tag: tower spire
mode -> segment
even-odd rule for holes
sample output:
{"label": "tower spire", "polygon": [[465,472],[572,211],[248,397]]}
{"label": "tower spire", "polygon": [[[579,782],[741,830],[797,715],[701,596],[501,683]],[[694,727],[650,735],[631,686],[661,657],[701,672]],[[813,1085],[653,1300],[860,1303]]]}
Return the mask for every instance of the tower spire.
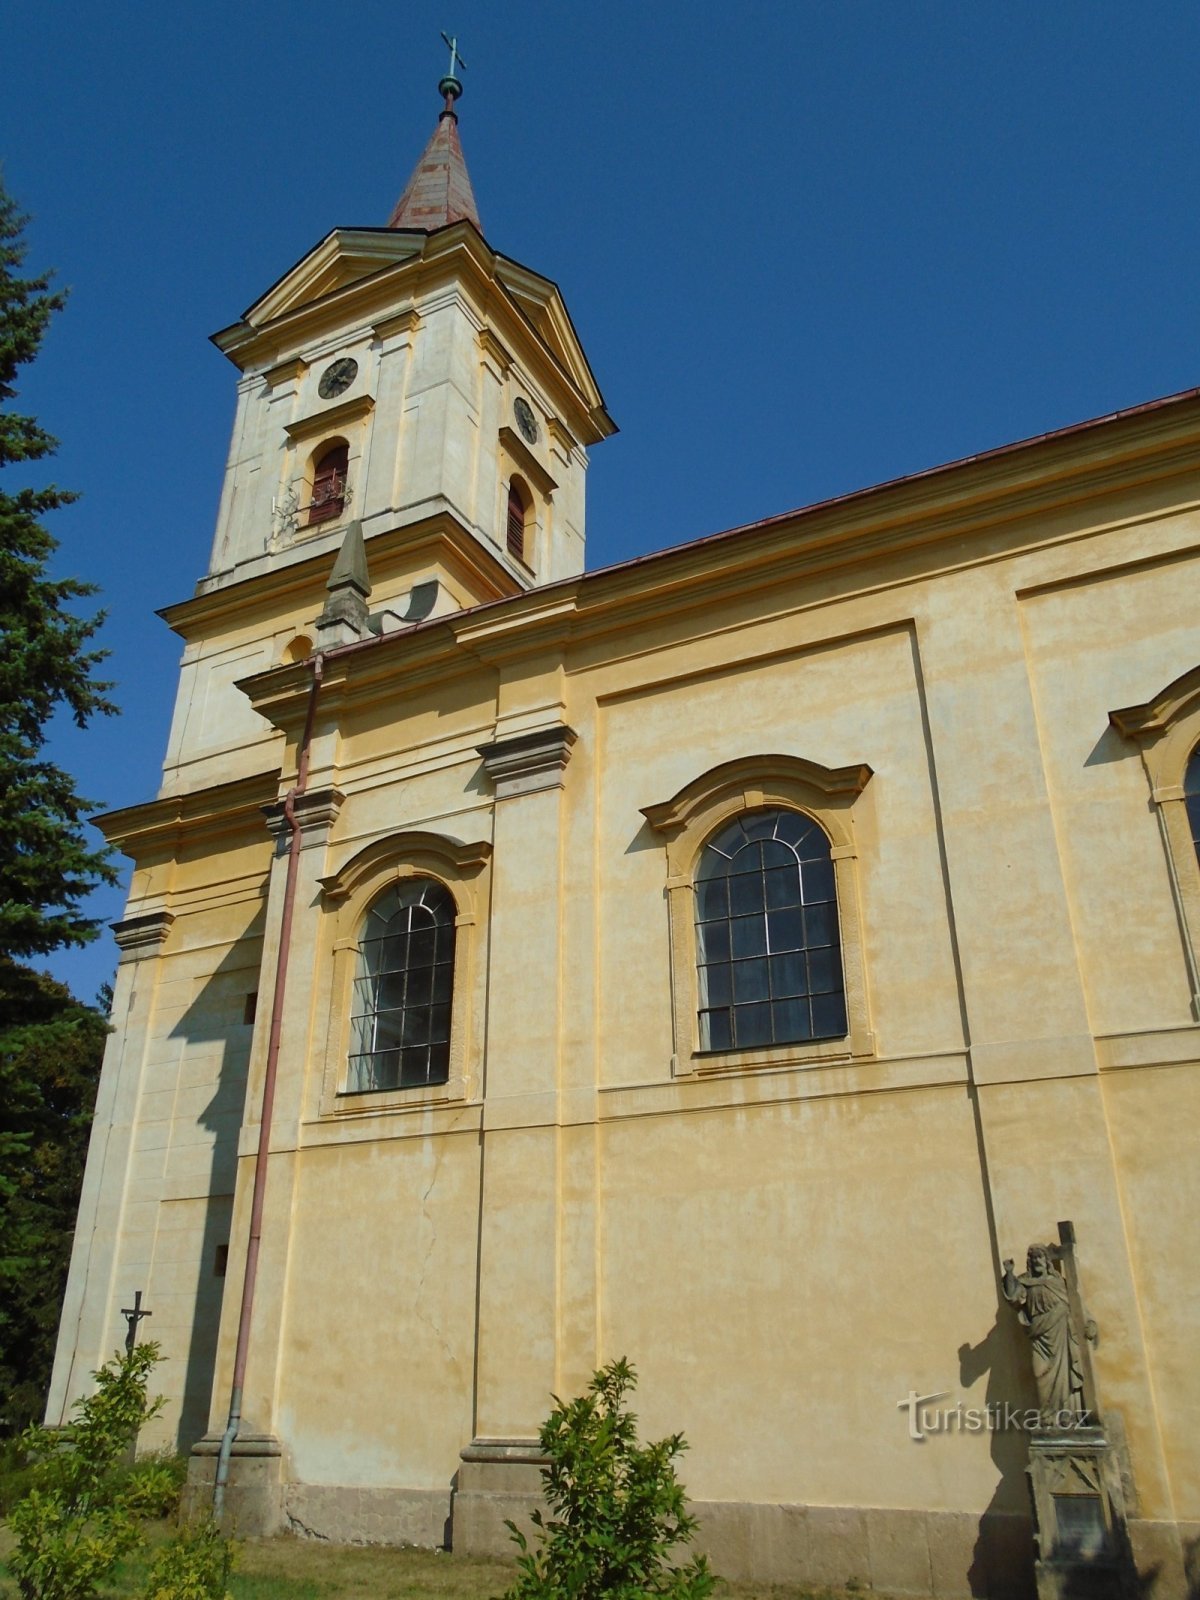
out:
{"label": "tower spire", "polygon": [[482,232],[475,200],[458,133],[455,103],[462,93],[462,82],[457,73],[467,65],[458,52],[458,37],[442,36],[450,51],[449,70],[437,85],[445,103],[437,125],[388,221],[388,227],[430,232],[458,221],[468,220]]}

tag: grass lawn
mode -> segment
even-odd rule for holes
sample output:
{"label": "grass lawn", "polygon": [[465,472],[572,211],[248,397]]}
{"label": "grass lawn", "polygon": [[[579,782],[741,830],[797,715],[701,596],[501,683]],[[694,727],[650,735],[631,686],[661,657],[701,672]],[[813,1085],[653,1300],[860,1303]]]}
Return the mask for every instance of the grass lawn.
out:
{"label": "grass lawn", "polygon": [[[272,1539],[242,1541],[230,1588],[234,1600],[493,1600],[512,1582],[513,1568],[509,1564],[424,1550],[338,1545],[284,1536]],[[112,1585],[101,1591],[107,1600],[135,1600],[144,1587],[153,1548],[169,1535],[165,1524],[151,1529],[151,1552],[123,1562]],[[719,1581],[715,1600],[837,1600],[840,1592],[765,1585],[730,1584]],[[12,1544],[6,1528],[0,1527],[0,1600],[17,1600],[18,1592],[3,1560]]]}

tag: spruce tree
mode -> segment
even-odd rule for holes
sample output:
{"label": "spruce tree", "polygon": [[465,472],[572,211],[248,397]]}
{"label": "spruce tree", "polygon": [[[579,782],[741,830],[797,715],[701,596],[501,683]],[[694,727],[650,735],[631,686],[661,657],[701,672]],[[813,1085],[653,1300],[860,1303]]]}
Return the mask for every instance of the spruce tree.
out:
{"label": "spruce tree", "polygon": [[[115,710],[93,672],[105,652],[88,647],[103,615],[78,616],[71,606],[95,593],[94,586],[73,578],[51,578],[47,568],[57,544],[40,519],[75,497],[53,486],[8,488],[0,487],[0,955],[18,959],[85,942],[96,934],[96,922],[82,913],[81,901],[96,883],[115,879],[105,851],[88,848],[82,822],[89,807],[69,775],[43,755],[47,726],[56,710],[65,709],[82,728],[94,714]],[[30,417],[13,408],[18,369],[35,358],[51,317],[64,305],[64,293],[50,291],[50,274],[23,278],[25,216],[0,184],[0,469],[36,461],[52,453],[57,442]]]}
{"label": "spruce tree", "polygon": [[22,962],[93,938],[97,926],[80,905],[93,885],[115,879],[105,849],[89,850],[82,825],[90,804],[77,793],[72,778],[44,755],[48,723],[57,710],[65,710],[82,728],[93,715],[115,710],[94,671],[104,653],[89,646],[102,617],[76,615],[72,606],[94,593],[93,585],[48,573],[56,543],[40,519],[75,497],[52,486],[28,487],[29,465],[52,453],[56,440],[14,406],[18,369],[33,360],[64,294],[50,291],[50,274],[23,278],[25,218],[0,183],[0,469],[13,469],[0,480],[0,1438],[38,1415],[47,1384],[92,1111],[107,1028],[104,1016]]}
{"label": "spruce tree", "polygon": [[109,1026],[100,1010],[77,1001],[66,988],[46,976],[0,959],[0,1074],[0,1440],[41,1417],[51,1373],[60,1308],[65,1287],[94,1103]]}

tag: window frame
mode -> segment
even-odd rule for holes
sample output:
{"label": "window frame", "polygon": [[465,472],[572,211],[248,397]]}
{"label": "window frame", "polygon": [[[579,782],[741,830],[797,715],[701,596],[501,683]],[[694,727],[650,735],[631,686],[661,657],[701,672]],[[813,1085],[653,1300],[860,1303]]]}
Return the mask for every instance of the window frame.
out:
{"label": "window frame", "polygon": [[[458,903],[441,879],[423,874],[392,882],[370,904],[360,927],[359,957],[351,994],[351,1033],[346,1093],[383,1093],[399,1088],[439,1086],[449,1079],[449,1030],[453,1020],[454,953],[457,945]],[[396,935],[373,926],[390,901],[393,909],[384,926],[391,930],[402,913],[406,935],[404,960],[398,968],[383,966],[385,942]],[[405,1082],[406,1056],[412,1048],[424,1052],[425,1077]],[[424,930],[430,935],[429,958],[424,964],[412,959],[412,940]],[[423,1000],[411,1005],[406,997],[416,976],[427,973],[427,992]],[[379,1082],[387,1058],[394,1055],[395,1082]],[[371,971],[364,958],[368,947],[378,945],[376,970]],[[400,1003],[386,1005],[382,1002],[399,979]],[[380,1033],[400,1026],[401,1034],[393,1043],[381,1042]],[[421,1037],[406,1044],[403,1036],[410,1024],[416,1025]],[[434,1026],[438,1011],[444,1007],[444,1037]],[[448,994],[440,1000],[437,992],[438,981],[449,984]],[[440,957],[437,950],[444,934],[448,936],[448,951]],[[377,1080],[350,1087],[355,1077]],[[415,898],[403,900],[408,889],[415,891]]]}
{"label": "window frame", "polygon": [[[344,515],[348,498],[350,445],[348,440],[340,436],[329,439],[310,455],[306,479],[308,487],[308,503],[306,507],[305,527],[310,528],[337,523]],[[320,500],[316,499],[323,477],[336,485],[338,491]],[[321,471],[323,463],[335,455],[342,459],[340,466]]]}
{"label": "window frame", "polygon": [[1200,665],[1176,678],[1147,703],[1109,711],[1111,726],[1139,748],[1158,822],[1189,980],[1193,1018],[1200,1021],[1200,855],[1193,839],[1186,803],[1185,780],[1190,758],[1200,747]]}
{"label": "window frame", "polygon": [[[522,477],[517,472],[509,476],[505,501],[505,548],[508,555],[526,568],[532,569],[530,544],[531,538],[533,499],[532,494]],[[514,501],[521,507],[520,535],[520,549],[515,547],[513,538],[514,520],[512,513]]]}
{"label": "window frame", "polygon": [[[483,840],[467,844],[440,835],[414,830],[380,839],[362,849],[337,872],[321,879],[322,903],[329,922],[326,945],[332,965],[329,1014],[322,1075],[320,1109],[322,1116],[344,1116],[419,1108],[446,1101],[469,1099],[479,1081],[473,989],[478,956],[478,933],[487,896],[491,845]],[[448,1076],[443,1083],[357,1090],[349,1088],[349,1061],[352,1039],[353,987],[365,918],[382,894],[396,883],[417,878],[430,879],[447,889],[456,907]]]}
{"label": "window frame", "polygon": [[[649,824],[664,839],[673,1019],[672,1075],[681,1076],[866,1058],[875,1054],[865,964],[854,811],[873,772],[866,764],[832,770],[798,757],[767,755],[726,762],[690,782],[669,800],[641,809]],[[834,871],[847,1021],[847,1033],[837,1038],[717,1051],[702,1049],[699,1040],[699,985],[695,923],[695,874],[705,844],[721,827],[743,813],[768,809],[794,810],[818,824],[828,837]]]}

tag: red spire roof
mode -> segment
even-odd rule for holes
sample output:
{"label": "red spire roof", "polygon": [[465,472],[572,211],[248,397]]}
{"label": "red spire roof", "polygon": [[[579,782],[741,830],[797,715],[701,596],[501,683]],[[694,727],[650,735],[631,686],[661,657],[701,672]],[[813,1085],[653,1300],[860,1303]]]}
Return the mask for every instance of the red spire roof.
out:
{"label": "red spire roof", "polygon": [[391,228],[430,232],[461,220],[469,220],[482,232],[472,188],[457,129],[457,118],[448,95],[446,109],[441,113],[437,127],[386,224]]}

